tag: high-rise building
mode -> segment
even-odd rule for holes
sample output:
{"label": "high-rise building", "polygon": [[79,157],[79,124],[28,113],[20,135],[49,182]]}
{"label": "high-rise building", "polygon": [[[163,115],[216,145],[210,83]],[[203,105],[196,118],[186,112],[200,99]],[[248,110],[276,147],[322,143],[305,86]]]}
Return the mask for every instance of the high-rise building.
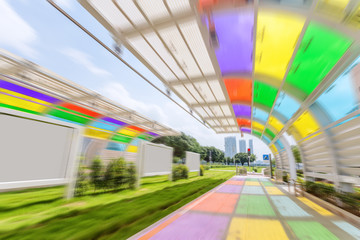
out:
{"label": "high-rise building", "polygon": [[251,139],[250,138],[249,143],[250,153],[253,154],[254,153],[253,150],[253,140]]}
{"label": "high-rise building", "polygon": [[246,153],[246,140],[239,140],[239,149],[240,153]]}
{"label": "high-rise building", "polygon": [[236,142],[236,137],[226,137],[225,140],[225,157],[229,157],[231,158],[235,155],[237,151]]}

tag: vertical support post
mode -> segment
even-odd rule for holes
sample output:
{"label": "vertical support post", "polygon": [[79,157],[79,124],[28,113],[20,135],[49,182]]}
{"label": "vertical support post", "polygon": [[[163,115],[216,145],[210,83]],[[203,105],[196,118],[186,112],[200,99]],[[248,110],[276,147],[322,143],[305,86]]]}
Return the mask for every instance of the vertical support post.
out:
{"label": "vertical support post", "polygon": [[270,166],[270,178],[273,179],[272,168],[272,162],[271,157],[271,153],[269,154]]}
{"label": "vertical support post", "polygon": [[285,151],[286,151],[288,158],[289,163],[290,177],[295,180],[297,177],[296,172],[296,168],[295,159],[292,152],[291,148],[288,142],[283,135],[282,137],[281,135],[281,142],[283,143]]}
{"label": "vertical support post", "polygon": [[139,188],[140,186],[141,177],[142,173],[142,165],[144,157],[143,156],[144,152],[144,148],[145,142],[141,140],[139,145],[138,154],[136,160],[137,179],[136,184],[136,188]]}
{"label": "vertical support post", "polygon": [[81,143],[83,138],[82,137],[82,130],[78,128],[74,128],[73,131],[71,143],[71,148],[69,154],[69,167],[66,174],[69,181],[66,192],[65,191],[66,199],[70,199],[74,197],[75,190],[77,177],[78,173],[80,159],[79,156]]}

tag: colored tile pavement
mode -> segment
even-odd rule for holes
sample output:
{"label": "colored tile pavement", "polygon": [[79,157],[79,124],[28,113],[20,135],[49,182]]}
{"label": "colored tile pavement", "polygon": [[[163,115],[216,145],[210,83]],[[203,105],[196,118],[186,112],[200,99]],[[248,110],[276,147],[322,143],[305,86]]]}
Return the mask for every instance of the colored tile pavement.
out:
{"label": "colored tile pavement", "polygon": [[144,230],[129,239],[133,240],[138,239],[145,240],[149,239],[156,240],[195,240],[200,239],[213,240],[217,239],[266,240],[284,240],[288,239],[311,240],[360,239],[360,230],[343,219],[318,205],[306,198],[296,198],[283,191],[266,178],[244,177],[235,176],[221,185],[208,192],[200,197]]}

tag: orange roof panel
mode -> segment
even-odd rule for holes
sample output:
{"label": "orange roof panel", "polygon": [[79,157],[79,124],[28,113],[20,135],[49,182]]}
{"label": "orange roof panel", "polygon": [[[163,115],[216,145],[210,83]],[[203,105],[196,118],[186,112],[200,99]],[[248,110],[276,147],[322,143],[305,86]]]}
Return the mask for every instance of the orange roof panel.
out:
{"label": "orange roof panel", "polygon": [[225,84],[230,98],[231,103],[238,102],[251,104],[252,96],[252,81],[248,79],[239,79],[234,78],[230,79],[224,79]]}

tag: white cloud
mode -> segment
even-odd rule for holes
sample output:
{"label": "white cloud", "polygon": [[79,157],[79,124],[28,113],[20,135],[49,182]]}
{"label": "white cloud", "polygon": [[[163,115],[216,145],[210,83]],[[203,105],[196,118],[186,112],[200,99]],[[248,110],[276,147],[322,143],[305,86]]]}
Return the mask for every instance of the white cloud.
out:
{"label": "white cloud", "polygon": [[73,7],[73,2],[75,1],[71,0],[56,0],[55,3],[59,5],[61,7],[67,9],[72,9]]}
{"label": "white cloud", "polygon": [[83,52],[76,49],[71,48],[68,48],[61,50],[61,54],[62,53],[70,58],[73,62],[81,65],[88,69],[91,72],[97,75],[111,75],[111,73],[106,70],[96,66],[91,60],[91,56]]}
{"label": "white cloud", "polygon": [[0,0],[0,30],[1,34],[0,41],[0,45],[6,47],[11,47],[16,49],[20,51],[25,55],[34,57],[38,53],[30,46],[37,40],[37,35],[34,29],[15,12],[8,3],[4,0]]}
{"label": "white cloud", "polygon": [[114,101],[120,104],[129,109],[134,110],[148,118],[156,121],[162,124],[167,125],[168,119],[167,115],[163,109],[157,105],[153,104],[147,104],[137,100],[124,88],[122,84],[114,82],[108,84],[100,90],[101,94]]}

